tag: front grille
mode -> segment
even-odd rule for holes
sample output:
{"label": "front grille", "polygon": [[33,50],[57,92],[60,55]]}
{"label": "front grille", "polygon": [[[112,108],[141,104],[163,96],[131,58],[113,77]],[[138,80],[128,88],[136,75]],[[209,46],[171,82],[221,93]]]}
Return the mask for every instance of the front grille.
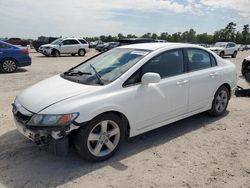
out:
{"label": "front grille", "polygon": [[15,115],[15,117],[17,120],[18,121],[21,123],[25,124],[30,120],[31,116],[28,116],[23,114],[18,111]]}

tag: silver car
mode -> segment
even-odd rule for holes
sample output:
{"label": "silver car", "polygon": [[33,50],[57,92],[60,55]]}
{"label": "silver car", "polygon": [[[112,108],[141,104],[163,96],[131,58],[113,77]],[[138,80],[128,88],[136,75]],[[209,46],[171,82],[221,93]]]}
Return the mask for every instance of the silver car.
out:
{"label": "silver car", "polygon": [[39,52],[46,56],[50,56],[51,55],[56,57],[61,55],[62,54],[71,54],[73,57],[76,53],[77,54],[80,56],[84,56],[88,51],[89,53],[89,45],[86,40],[78,38],[68,38],[64,39],[60,38],[56,40],[49,44],[46,44],[39,47]]}

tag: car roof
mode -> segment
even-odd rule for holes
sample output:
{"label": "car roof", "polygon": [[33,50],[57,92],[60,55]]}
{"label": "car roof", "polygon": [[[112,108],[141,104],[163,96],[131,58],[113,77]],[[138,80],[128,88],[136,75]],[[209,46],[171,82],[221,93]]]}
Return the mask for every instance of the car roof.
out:
{"label": "car roof", "polygon": [[62,40],[84,40],[86,39],[80,38],[74,38],[70,37],[72,38],[62,38]]}
{"label": "car roof", "polygon": [[134,49],[149,50],[153,51],[161,48],[176,48],[181,47],[179,48],[188,47],[195,47],[202,48],[197,45],[193,44],[181,43],[161,43],[156,42],[152,43],[143,43],[127,45],[119,47],[120,48],[129,48]]}

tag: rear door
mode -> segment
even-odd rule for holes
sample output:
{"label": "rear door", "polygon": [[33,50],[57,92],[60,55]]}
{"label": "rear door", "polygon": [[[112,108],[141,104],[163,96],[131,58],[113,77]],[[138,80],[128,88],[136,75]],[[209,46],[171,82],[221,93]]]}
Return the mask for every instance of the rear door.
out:
{"label": "rear door", "polygon": [[189,112],[195,111],[203,108],[207,106],[213,97],[215,93],[219,86],[222,74],[222,71],[220,67],[218,67],[215,59],[213,55],[202,49],[190,48],[191,49],[186,49],[186,53],[188,58],[188,66],[190,86],[189,87]]}

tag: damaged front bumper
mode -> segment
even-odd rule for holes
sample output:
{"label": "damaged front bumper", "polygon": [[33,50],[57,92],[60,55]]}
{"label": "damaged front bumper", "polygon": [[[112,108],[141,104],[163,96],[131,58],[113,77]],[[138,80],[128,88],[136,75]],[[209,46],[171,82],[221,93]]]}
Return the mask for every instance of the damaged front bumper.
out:
{"label": "damaged front bumper", "polygon": [[33,126],[27,125],[27,123],[31,118],[34,114],[26,109],[21,105],[17,103],[16,103],[12,105],[13,107],[12,111],[13,113],[15,123],[18,131],[27,138],[32,141],[39,145],[48,145],[50,149],[54,154],[58,154],[63,155],[67,153],[68,151],[68,136],[70,132],[80,127],[79,125],[72,123],[70,125],[58,126]]}

